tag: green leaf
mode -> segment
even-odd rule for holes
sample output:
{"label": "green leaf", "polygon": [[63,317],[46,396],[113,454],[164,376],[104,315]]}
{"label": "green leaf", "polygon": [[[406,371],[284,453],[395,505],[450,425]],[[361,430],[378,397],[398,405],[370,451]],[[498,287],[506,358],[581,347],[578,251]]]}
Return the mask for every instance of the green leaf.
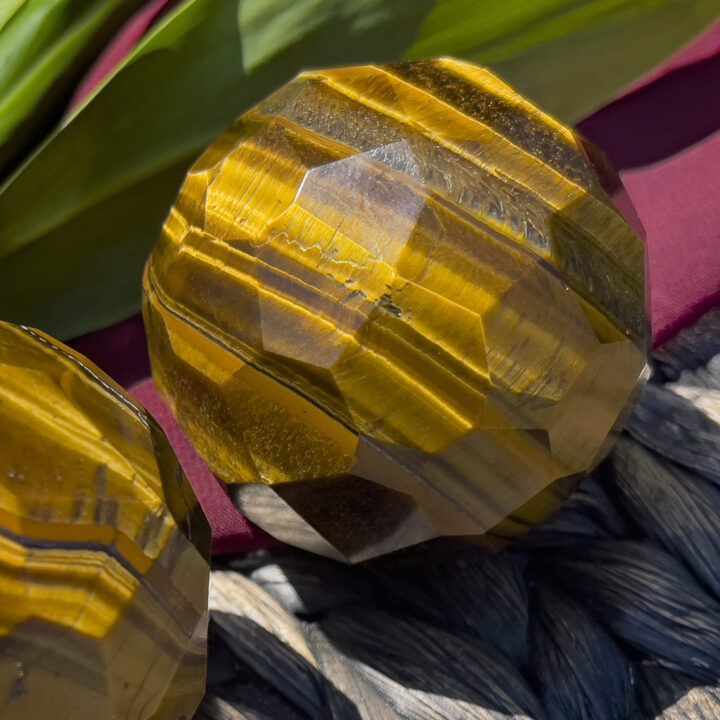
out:
{"label": "green leaf", "polygon": [[282,0],[196,0],[184,4],[151,35],[108,83],[0,192],[0,318],[34,325],[65,339],[121,319],[139,309],[141,269],[189,164],[237,115],[305,67],[352,62],[386,61],[403,55],[433,3],[414,0],[297,0],[292,4]]}
{"label": "green leaf", "polygon": [[[538,93],[555,83],[556,66],[572,47],[595,38],[594,63],[622,65],[603,56],[613,45],[599,27],[615,33],[621,5],[634,19],[624,26],[638,32],[640,16],[659,18],[660,9],[678,5],[678,0],[552,0],[475,0],[294,0],[188,0],[160,24],[102,89],[42,147],[0,191],[0,318],[37,326],[63,339],[118,321],[139,309],[141,269],[191,161],[237,116],[303,68],[373,62],[432,54],[452,54],[478,59],[480,52],[494,53],[497,67],[514,69],[516,80],[527,82],[536,74]],[[674,44],[689,39],[708,18],[708,12],[681,26]],[[544,92],[548,101],[574,93],[552,87]],[[653,40],[643,37],[635,42],[649,51],[658,54]],[[658,42],[666,52],[668,32],[657,29]],[[700,8],[705,3],[686,1],[685,8]],[[606,97],[606,84],[597,93],[594,98]],[[615,10],[593,15],[600,6]],[[613,80],[615,89],[629,79]],[[523,62],[531,64],[522,74]]]}
{"label": "green leaf", "polygon": [[0,175],[16,163],[31,146],[58,121],[78,81],[123,22],[143,4],[142,0],[6,0],[0,7]]}
{"label": "green leaf", "polygon": [[0,0],[0,32],[8,22],[20,9],[28,0]]}
{"label": "green leaf", "polygon": [[599,107],[619,91],[650,70],[697,35],[720,14],[720,2],[716,0],[440,0],[424,24],[417,41],[408,53],[411,60],[450,54],[491,67],[508,82],[543,108],[568,123],[575,122]]}

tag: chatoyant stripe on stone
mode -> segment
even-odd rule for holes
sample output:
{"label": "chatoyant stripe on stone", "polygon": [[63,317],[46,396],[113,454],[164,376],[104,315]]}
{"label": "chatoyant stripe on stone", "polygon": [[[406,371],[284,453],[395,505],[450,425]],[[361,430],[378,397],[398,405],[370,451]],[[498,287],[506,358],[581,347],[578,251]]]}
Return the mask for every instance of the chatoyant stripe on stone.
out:
{"label": "chatoyant stripe on stone", "polygon": [[0,323],[0,718],[34,720],[73,717],[79,718],[114,717],[124,720],[176,720],[182,713],[189,717],[202,697],[205,673],[209,528],[160,428],[121,389],[71,351],[38,331]]}
{"label": "chatoyant stripe on stone", "polygon": [[[441,534],[511,533],[549,512],[572,478],[594,466],[607,449],[607,439],[645,366],[644,246],[618,212],[606,190],[622,188],[573,132],[538,110],[486,70],[447,59],[384,67],[351,68],[304,73],[249,112],[211,146],[190,172],[150,260],[145,279],[145,311],[156,381],[201,453],[220,477],[234,484],[258,483],[271,489],[238,488],[237,500],[245,512],[278,536],[331,555],[357,559]],[[327,498],[330,478],[336,504],[347,505],[348,543],[363,495],[359,479],[398,494],[396,528],[386,519],[377,547],[349,550],[321,516],[308,523],[306,498]],[[303,527],[307,541],[272,524],[285,507],[286,526]],[[303,483],[297,493],[286,484]]]}

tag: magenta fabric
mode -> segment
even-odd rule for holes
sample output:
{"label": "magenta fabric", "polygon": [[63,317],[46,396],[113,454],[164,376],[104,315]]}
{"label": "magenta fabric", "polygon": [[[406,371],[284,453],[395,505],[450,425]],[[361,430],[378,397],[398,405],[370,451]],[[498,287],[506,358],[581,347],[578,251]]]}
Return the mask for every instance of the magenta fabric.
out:
{"label": "magenta fabric", "polygon": [[73,348],[84,355],[101,368],[117,382],[124,387],[128,388],[150,376],[150,363],[142,317],[137,315],[107,328],[93,332],[76,339],[71,343]]}
{"label": "magenta fabric", "polygon": [[656,344],[661,344],[720,302],[720,133],[715,133],[708,140],[658,165],[622,173],[623,180],[630,196],[641,217],[650,241],[649,266],[651,313]]}
{"label": "magenta fabric", "polygon": [[232,503],[225,485],[214,476],[189,442],[175,419],[159,396],[152,381],[148,379],[131,390],[132,395],[139,400],[161,426],[173,447],[183,469],[193,487],[200,503],[211,524],[213,533],[213,554],[218,555],[251,550],[269,546],[277,542],[242,516]]}
{"label": "magenta fabric", "polygon": [[129,19],[111,43],[97,60],[76,91],[68,107],[72,111],[81,105],[112,73],[130,53],[159,18],[172,6],[177,3],[177,0],[153,0]]}
{"label": "magenta fabric", "polygon": [[[580,131],[604,150],[619,169],[631,199],[647,232],[652,326],[656,345],[665,341],[720,300],[720,22],[694,44],[633,86],[631,90],[579,124]],[[79,339],[72,344],[127,388],[139,383],[132,391],[165,429],[214,529],[214,553],[242,552],[275,542],[269,536],[243,518],[233,506],[223,484],[218,481],[201,460],[147,378],[150,369],[140,316]],[[109,60],[123,58],[139,37],[135,31],[145,22],[145,30],[171,2],[152,1],[136,26],[129,22],[127,38],[117,40],[97,67],[94,82],[99,83],[115,66]]]}
{"label": "magenta fabric", "polygon": [[604,150],[621,175],[630,197],[647,232],[650,292],[650,314],[655,345],[663,343],[720,301],[720,25],[719,21],[704,36],[631,92],[606,106],[579,124],[579,131]]}

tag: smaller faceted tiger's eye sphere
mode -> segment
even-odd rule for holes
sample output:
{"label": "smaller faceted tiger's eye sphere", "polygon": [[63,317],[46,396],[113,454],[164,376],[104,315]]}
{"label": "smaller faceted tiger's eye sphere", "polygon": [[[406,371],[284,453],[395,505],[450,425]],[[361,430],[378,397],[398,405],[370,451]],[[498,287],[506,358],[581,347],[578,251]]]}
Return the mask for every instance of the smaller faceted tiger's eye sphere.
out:
{"label": "smaller faceted tiger's eye sphere", "polygon": [[609,449],[608,440],[645,367],[644,246],[616,208],[610,194],[623,200],[621,184],[597,151],[485,70],[450,59],[381,67],[365,67],[304,73],[242,117],[204,153],[188,176],[146,269],[145,315],[156,382],[194,444],[218,476],[231,485],[239,508],[277,538],[332,557],[356,561],[439,536],[482,535],[488,540],[515,535],[554,511],[579,475],[591,469]]}
{"label": "smaller faceted tiger's eye sphere", "polygon": [[154,421],[105,375],[68,348],[40,332],[0,322],[0,720],[190,720],[204,693],[209,565],[209,527],[165,437]]}

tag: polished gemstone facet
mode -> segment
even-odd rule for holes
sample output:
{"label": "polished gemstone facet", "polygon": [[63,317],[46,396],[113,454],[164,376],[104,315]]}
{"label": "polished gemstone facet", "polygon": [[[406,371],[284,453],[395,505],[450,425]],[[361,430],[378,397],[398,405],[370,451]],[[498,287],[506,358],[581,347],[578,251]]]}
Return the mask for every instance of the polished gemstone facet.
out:
{"label": "polished gemstone facet", "polygon": [[554,510],[578,475],[592,468],[607,450],[609,437],[645,366],[644,246],[610,199],[622,187],[596,151],[483,69],[449,59],[382,67],[365,67],[304,73],[245,115],[207,150],[189,174],[148,265],[145,280],[145,314],[156,382],[194,443],[216,473],[232,486],[239,508],[279,539],[331,556],[355,561],[441,535],[484,535],[488,539],[515,535]]}
{"label": "polished gemstone facet", "polygon": [[208,586],[209,527],[165,437],[153,420],[99,370],[43,333],[0,322],[0,719],[5,720],[174,720],[191,718],[204,693]]}

